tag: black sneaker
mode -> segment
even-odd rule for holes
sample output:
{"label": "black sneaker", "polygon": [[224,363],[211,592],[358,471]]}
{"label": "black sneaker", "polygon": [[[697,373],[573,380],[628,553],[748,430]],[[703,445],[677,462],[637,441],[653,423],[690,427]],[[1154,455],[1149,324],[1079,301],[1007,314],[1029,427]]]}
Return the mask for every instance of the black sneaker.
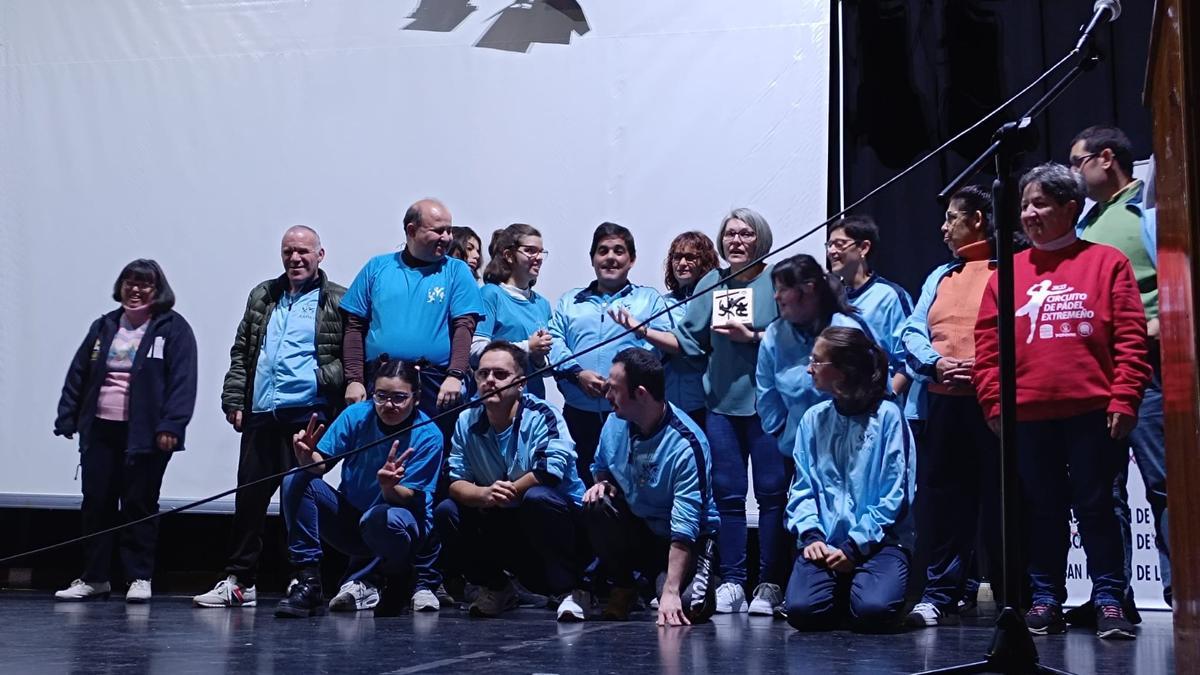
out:
{"label": "black sneaker", "polygon": [[1060,607],[1056,605],[1034,604],[1025,616],[1026,625],[1031,634],[1038,635],[1060,634],[1066,632],[1066,624]]}
{"label": "black sneaker", "polygon": [[305,618],[321,614],[325,607],[319,575],[314,571],[305,570],[289,585],[287,597],[279,602],[275,610],[275,616],[281,618]]}
{"label": "black sneaker", "polygon": [[1126,618],[1125,613],[1119,605],[1101,605],[1096,608],[1096,635],[1102,639],[1136,639],[1135,626]]}
{"label": "black sneaker", "polygon": [[959,600],[956,606],[956,614],[961,617],[966,617],[977,616],[980,612],[977,598],[973,597],[965,598]]}
{"label": "black sneaker", "polygon": [[693,577],[689,586],[690,593],[685,610],[685,614],[690,622],[694,624],[703,623],[709,620],[715,612],[716,601],[715,594],[714,574],[717,566],[717,553],[715,540],[711,538],[704,538],[700,545]]}

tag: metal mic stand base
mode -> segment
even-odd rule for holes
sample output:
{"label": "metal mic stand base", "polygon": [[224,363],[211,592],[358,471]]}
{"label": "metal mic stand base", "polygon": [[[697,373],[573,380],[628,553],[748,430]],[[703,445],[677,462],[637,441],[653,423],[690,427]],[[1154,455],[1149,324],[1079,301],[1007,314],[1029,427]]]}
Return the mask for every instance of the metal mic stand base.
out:
{"label": "metal mic stand base", "polygon": [[1039,663],[1036,648],[1022,616],[1016,608],[1004,607],[996,623],[996,629],[985,660],[935,670],[925,671],[917,675],[985,673],[1021,674],[1034,673],[1048,673],[1060,675],[1071,675],[1068,671],[1059,670]]}

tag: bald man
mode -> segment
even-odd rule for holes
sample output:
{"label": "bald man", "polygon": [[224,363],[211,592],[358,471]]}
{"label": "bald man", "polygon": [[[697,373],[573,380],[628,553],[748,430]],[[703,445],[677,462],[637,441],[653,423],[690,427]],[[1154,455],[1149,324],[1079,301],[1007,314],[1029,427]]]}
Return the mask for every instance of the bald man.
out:
{"label": "bald man", "polygon": [[[313,413],[326,422],[332,421],[343,400],[344,379],[341,352],[343,321],[338,308],[347,289],[329,280],[319,266],[325,254],[317,231],[299,224],[285,231],[280,248],[284,274],[256,285],[250,294],[230,352],[231,360],[222,391],[222,408],[233,429],[242,434],[237,481],[242,485],[292,468],[296,463],[291,448],[293,435],[305,427]],[[197,607],[256,606],[256,578],[262,531],[271,496],[279,486],[278,479],[237,492],[226,575],[212,590],[193,599]]]}
{"label": "bald man", "polygon": [[[347,404],[365,400],[374,365],[383,353],[393,360],[414,361],[425,359],[430,365],[422,370],[418,407],[437,422],[445,440],[452,434],[457,415],[441,414],[461,402],[475,326],[484,314],[480,293],[469,267],[462,261],[446,255],[452,240],[452,215],[445,205],[435,199],[423,199],[410,206],[404,216],[405,247],[399,252],[383,254],[370,259],[355,278],[340,305],[346,316],[346,330],[343,345],[347,384],[345,398]],[[433,566],[439,546],[431,540],[431,550],[419,552],[415,560],[416,586],[411,607],[416,611],[435,611],[441,607],[436,595],[442,579]]]}

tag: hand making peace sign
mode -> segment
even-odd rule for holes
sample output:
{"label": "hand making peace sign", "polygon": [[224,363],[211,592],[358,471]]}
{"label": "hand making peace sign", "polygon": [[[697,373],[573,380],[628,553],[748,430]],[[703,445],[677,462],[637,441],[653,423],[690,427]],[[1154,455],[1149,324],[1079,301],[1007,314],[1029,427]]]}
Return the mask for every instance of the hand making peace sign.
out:
{"label": "hand making peace sign", "polygon": [[293,435],[293,450],[299,466],[305,467],[317,462],[323,458],[316,452],[316,448],[326,429],[325,425],[318,422],[318,415],[313,413],[306,428]]}
{"label": "hand making peace sign", "polygon": [[393,492],[395,488],[403,479],[406,473],[406,464],[414,453],[414,448],[406,449],[398,458],[399,441],[394,441],[390,449],[387,459],[383,465],[377,472],[377,480],[382,490],[386,493]]}

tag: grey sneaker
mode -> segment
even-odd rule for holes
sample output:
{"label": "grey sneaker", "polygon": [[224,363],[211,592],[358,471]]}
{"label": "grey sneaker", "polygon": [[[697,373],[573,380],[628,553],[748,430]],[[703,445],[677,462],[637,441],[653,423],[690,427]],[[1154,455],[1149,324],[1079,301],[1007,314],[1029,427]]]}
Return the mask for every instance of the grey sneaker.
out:
{"label": "grey sneaker", "polygon": [[193,597],[193,605],[197,607],[211,608],[232,607],[256,607],[256,588],[252,586],[247,587],[239,583],[236,576],[231,575],[224,579],[219,581],[213,589],[203,594]]}
{"label": "grey sneaker", "polygon": [[138,579],[132,582],[126,594],[125,599],[127,603],[133,603],[137,604],[146,603],[151,599],[152,593],[152,589],[150,580]]}
{"label": "grey sneaker", "polygon": [[329,601],[329,610],[334,611],[352,612],[373,609],[379,604],[380,595],[377,587],[363,580],[355,580],[344,583],[340,588],[339,592]]}
{"label": "grey sneaker", "polygon": [[441,607],[441,603],[437,595],[428,589],[422,588],[415,591],[411,600],[411,607],[414,612],[435,612],[439,611]]}
{"label": "grey sneaker", "polygon": [[753,594],[753,598],[749,605],[748,611],[749,615],[766,616],[774,616],[775,608],[783,603],[783,595],[779,586],[771,583],[760,583],[756,588]]}
{"label": "grey sneaker", "polygon": [[107,599],[111,592],[110,582],[86,582],[80,579],[73,580],[68,588],[55,592],[55,600],[71,602],[83,601],[93,599]]}
{"label": "grey sneaker", "polygon": [[439,604],[439,610],[441,606],[453,607],[457,605],[457,601],[446,588],[444,584],[442,584],[433,592]]}
{"label": "grey sneaker", "polygon": [[469,611],[472,616],[486,618],[497,618],[504,612],[518,607],[519,601],[516,590],[512,583],[508,583],[502,590],[493,590],[485,588],[481,588],[475,600],[471,605]]}

